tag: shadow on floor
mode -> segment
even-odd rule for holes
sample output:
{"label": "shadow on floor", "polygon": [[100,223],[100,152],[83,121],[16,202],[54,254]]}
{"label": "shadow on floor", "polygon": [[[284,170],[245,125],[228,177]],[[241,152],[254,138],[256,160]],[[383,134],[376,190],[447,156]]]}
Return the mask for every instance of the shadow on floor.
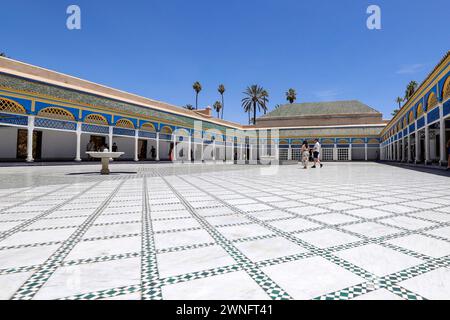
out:
{"label": "shadow on floor", "polygon": [[445,168],[437,167],[425,166],[409,164],[400,163],[392,162],[379,162],[382,164],[400,168],[411,170],[418,172],[433,174],[441,176],[450,177],[450,171],[446,171]]}
{"label": "shadow on floor", "polygon": [[[86,175],[97,176],[101,176],[101,174],[97,171],[95,172],[89,172],[73,173],[69,173],[65,175],[72,176],[81,176]],[[117,171],[109,173],[109,176],[126,175],[134,175],[138,173],[136,172],[115,172]]]}

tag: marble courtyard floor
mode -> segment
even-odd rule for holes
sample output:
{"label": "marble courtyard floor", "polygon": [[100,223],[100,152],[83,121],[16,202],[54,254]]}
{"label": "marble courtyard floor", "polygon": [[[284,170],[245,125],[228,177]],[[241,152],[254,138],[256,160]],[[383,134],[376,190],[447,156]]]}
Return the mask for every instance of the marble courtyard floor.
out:
{"label": "marble courtyard floor", "polygon": [[373,163],[331,163],[321,170],[303,170],[296,166],[274,168],[234,165],[114,164],[110,167],[117,173],[105,178],[91,172],[99,170],[99,166],[24,167],[0,168],[0,299],[316,299],[450,299],[450,181],[448,177]]}

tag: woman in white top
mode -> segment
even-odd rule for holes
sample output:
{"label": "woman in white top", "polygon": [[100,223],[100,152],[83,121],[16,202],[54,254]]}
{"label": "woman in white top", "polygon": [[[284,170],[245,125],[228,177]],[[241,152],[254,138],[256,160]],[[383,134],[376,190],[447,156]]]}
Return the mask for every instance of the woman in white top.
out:
{"label": "woman in white top", "polygon": [[308,168],[308,164],[310,155],[310,151],[309,149],[308,142],[306,141],[304,141],[302,145],[301,152],[302,158],[302,162],[304,169],[306,169]]}

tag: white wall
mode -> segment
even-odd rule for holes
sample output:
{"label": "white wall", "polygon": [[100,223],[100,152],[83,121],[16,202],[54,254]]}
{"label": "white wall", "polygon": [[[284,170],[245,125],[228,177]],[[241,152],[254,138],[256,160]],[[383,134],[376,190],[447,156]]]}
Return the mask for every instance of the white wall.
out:
{"label": "white wall", "polygon": [[75,132],[67,132],[46,130],[42,130],[42,160],[61,159],[74,160],[76,155],[76,136]]}
{"label": "white wall", "polygon": [[352,150],[352,160],[358,161],[365,160],[365,148],[357,147],[353,147]]}
{"label": "white wall", "polygon": [[115,142],[118,148],[118,152],[125,152],[123,153],[125,154],[120,157],[121,160],[132,160],[134,159],[135,151],[135,141],[134,137],[126,138],[128,137],[113,137],[113,145]]}
{"label": "white wall", "polygon": [[18,129],[13,127],[6,127],[0,126],[0,159],[16,159],[17,153],[17,135]]}
{"label": "white wall", "polygon": [[150,139],[152,140],[146,140],[147,142],[147,160],[155,160],[152,157],[151,150],[153,145],[154,148],[155,146],[155,153],[156,151],[156,140]]}
{"label": "white wall", "polygon": [[159,151],[160,159],[161,161],[165,161],[169,160],[169,154],[170,146],[170,142],[162,140],[160,140],[160,147]]}

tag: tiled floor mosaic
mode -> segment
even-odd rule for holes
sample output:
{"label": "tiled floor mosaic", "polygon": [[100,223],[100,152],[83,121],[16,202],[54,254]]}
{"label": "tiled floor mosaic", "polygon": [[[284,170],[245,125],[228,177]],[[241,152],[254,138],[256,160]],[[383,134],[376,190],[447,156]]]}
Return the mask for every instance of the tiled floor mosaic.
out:
{"label": "tiled floor mosaic", "polygon": [[446,177],[373,163],[332,163],[321,169],[302,170],[299,166],[267,167],[223,165],[146,165],[112,164],[112,170],[124,173],[105,177],[91,174],[92,166],[0,168],[0,299],[319,299],[389,299],[450,299],[450,179]]}

